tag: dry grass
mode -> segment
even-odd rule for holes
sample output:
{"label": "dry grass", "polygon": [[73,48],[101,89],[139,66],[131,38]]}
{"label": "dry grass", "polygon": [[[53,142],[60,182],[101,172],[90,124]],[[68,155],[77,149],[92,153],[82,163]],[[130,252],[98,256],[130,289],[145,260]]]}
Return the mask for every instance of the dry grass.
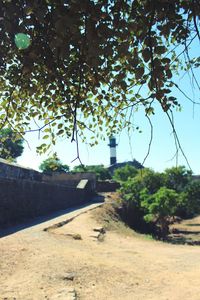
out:
{"label": "dry grass", "polygon": [[119,196],[113,193],[115,195],[111,196],[112,202],[113,203],[106,203],[101,207],[97,208],[91,212],[92,217],[99,223],[108,231],[113,231],[120,234],[127,236],[141,236],[132,229],[125,224],[121,219],[117,211],[117,210],[120,206],[120,201]]}

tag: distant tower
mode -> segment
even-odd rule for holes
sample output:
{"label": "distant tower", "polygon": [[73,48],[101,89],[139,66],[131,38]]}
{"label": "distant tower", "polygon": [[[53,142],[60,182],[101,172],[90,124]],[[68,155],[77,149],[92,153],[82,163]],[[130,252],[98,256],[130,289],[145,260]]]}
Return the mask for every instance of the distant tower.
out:
{"label": "distant tower", "polygon": [[112,136],[109,138],[109,142],[108,146],[110,147],[110,165],[116,164],[117,160],[116,159],[116,146],[117,146],[116,142],[116,138]]}

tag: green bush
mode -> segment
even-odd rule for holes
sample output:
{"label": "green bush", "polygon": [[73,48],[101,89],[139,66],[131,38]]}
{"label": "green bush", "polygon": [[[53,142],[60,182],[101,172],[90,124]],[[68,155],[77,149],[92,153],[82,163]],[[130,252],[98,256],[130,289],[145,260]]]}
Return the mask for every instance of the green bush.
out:
{"label": "green bush", "polygon": [[158,189],[164,185],[164,181],[163,174],[161,173],[156,172],[151,169],[146,168],[138,171],[138,176],[137,174],[136,179],[139,184],[139,181],[141,186],[142,184],[142,187],[147,189],[150,194],[151,194],[155,193]]}
{"label": "green bush", "polygon": [[192,180],[192,172],[187,170],[185,167],[180,166],[180,167],[168,169],[163,173],[157,173],[150,169],[139,170],[133,178],[128,177],[128,180],[121,182],[121,187],[120,191],[124,210],[125,217],[124,218],[130,226],[141,231],[146,231],[143,229],[151,230],[159,232],[163,239],[165,238],[168,232],[168,227],[169,217],[176,215],[182,217],[191,217],[200,212],[200,181]]}
{"label": "green bush", "polygon": [[141,206],[145,208],[145,213],[144,218],[146,222],[153,222],[160,227],[160,231],[163,238],[167,235],[169,229],[168,225],[169,225],[168,221],[170,216],[174,216],[178,206],[179,206],[179,194],[174,191],[174,190],[166,188],[167,187],[161,187],[157,192],[152,195],[149,195],[147,189],[144,189],[141,193],[141,198],[143,199],[141,202]]}
{"label": "green bush", "polygon": [[62,163],[58,157],[56,153],[54,153],[52,157],[50,157],[42,162],[39,167],[39,168],[43,173],[60,172],[68,172],[69,170],[69,166]]}
{"label": "green bush", "polygon": [[163,178],[162,174],[157,173],[150,169],[143,169],[138,171],[138,174],[134,178],[130,178],[126,181],[121,183],[120,193],[122,198],[125,217],[127,223],[132,227],[136,229],[144,232],[144,231],[148,230],[151,225],[147,224],[144,219],[145,212],[144,208],[141,204],[144,199],[144,192],[149,196],[155,193],[162,186],[163,182]]}
{"label": "green bush", "polygon": [[133,178],[137,175],[138,171],[136,168],[130,165],[127,164],[123,167],[119,168],[114,171],[113,179],[118,182],[124,182],[128,180],[129,178]]}
{"label": "green bush", "polygon": [[190,217],[200,213],[200,181],[198,180],[192,180],[185,188],[184,193],[185,197],[183,202],[185,211],[186,217]]}
{"label": "green bush", "polygon": [[106,168],[102,165],[89,165],[87,166],[81,165],[74,167],[73,172],[92,172],[96,174],[97,181],[98,180],[102,180],[111,179],[111,175],[108,169]]}
{"label": "green bush", "polygon": [[164,175],[164,183],[167,188],[173,189],[178,192],[182,192],[187,184],[192,181],[192,173],[189,169],[188,171],[184,166],[179,166],[177,167],[173,167],[165,170]]}

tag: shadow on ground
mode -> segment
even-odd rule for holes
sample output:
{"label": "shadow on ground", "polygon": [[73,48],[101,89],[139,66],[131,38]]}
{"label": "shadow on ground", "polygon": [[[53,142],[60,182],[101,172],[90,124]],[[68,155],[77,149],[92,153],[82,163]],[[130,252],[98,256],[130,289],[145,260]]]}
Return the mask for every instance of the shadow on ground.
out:
{"label": "shadow on ground", "polygon": [[170,233],[167,238],[167,242],[169,242],[173,244],[190,245],[200,245],[200,232],[199,228],[200,224],[200,216],[199,216],[189,220],[183,220],[182,222],[173,224],[174,225],[170,226]]}
{"label": "shadow on ground", "polygon": [[47,215],[45,215],[33,218],[34,219],[29,219],[23,222],[13,225],[13,224],[9,226],[5,226],[5,228],[0,228],[0,238],[1,238],[14,233],[33,226],[38,225],[42,223],[61,216],[65,214],[70,213],[82,208],[87,207],[87,206],[92,204],[93,203],[103,203],[105,198],[103,195],[95,195],[91,200],[91,201],[83,205],[76,206],[54,212]]}

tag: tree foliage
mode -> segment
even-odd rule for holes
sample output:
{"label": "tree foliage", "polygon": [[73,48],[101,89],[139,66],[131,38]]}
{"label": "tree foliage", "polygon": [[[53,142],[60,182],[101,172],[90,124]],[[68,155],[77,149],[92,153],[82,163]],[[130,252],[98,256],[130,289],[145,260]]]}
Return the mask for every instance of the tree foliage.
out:
{"label": "tree foliage", "polygon": [[123,167],[121,167],[115,170],[114,171],[113,179],[119,182],[123,182],[127,181],[129,177],[132,178],[137,175],[138,170],[134,167],[130,165],[127,164]]}
{"label": "tree foliage", "polygon": [[148,168],[144,168],[146,169],[139,170],[137,178],[135,178],[140,184],[142,187],[143,188],[147,188],[150,194],[152,194],[156,192],[160,187],[164,185],[163,176],[163,174],[158,172],[156,172],[153,170]]}
{"label": "tree foliage", "polygon": [[[184,208],[186,212],[186,216],[190,216],[194,215],[194,211],[196,215],[200,213],[200,180],[192,180],[194,181],[190,181],[185,188],[184,193],[185,191],[185,196],[183,199]],[[189,201],[186,200],[189,199]]]}
{"label": "tree foliage", "polygon": [[138,170],[138,174],[132,178],[130,176],[126,182],[121,182],[121,186],[120,193],[122,197],[122,201],[125,212],[126,218],[125,218],[128,224],[135,229],[145,231],[149,229],[149,226],[145,222],[144,217],[147,213],[145,207],[141,204],[145,199],[149,199],[154,193],[156,193],[163,184],[163,178],[162,174],[155,172],[151,169],[145,168],[147,169]]}
{"label": "tree foliage", "polygon": [[173,189],[169,189],[165,187],[161,187],[157,192],[150,196],[149,196],[148,192],[144,191],[143,192],[141,206],[145,208],[145,213],[144,218],[147,222],[151,221],[155,221],[156,223],[160,225],[162,238],[167,236],[169,229],[168,227],[169,223],[168,224],[168,219],[170,216],[174,216],[176,212],[179,205],[179,194],[174,191]]}
{"label": "tree foliage", "polygon": [[24,147],[23,146],[23,139],[10,128],[5,128],[0,130],[0,157],[7,160],[15,161],[17,157],[21,156],[23,152]]}
{"label": "tree foliage", "polygon": [[[16,125],[19,132],[38,130],[44,132],[44,140],[51,136],[54,144],[56,135],[71,137],[72,140],[78,140],[78,135],[83,139],[83,130],[90,130],[94,135],[91,144],[96,144],[95,137],[105,137],[102,133],[105,124],[108,136],[130,124],[131,110],[139,105],[143,106],[147,117],[154,112],[154,103],[158,102],[166,113],[179,104],[172,92],[174,88],[179,88],[172,76],[181,70],[192,68],[192,76],[195,76],[194,68],[200,65],[200,56],[190,58],[190,47],[195,39],[200,40],[199,26],[200,4],[198,0],[185,1],[181,0],[116,0],[74,0],[12,1],[2,0],[0,8],[0,30],[1,34],[0,65],[0,126]],[[30,46],[25,46],[29,44],[29,39],[24,40],[21,48],[17,47],[20,33],[30,37]],[[38,125],[34,129],[30,127],[30,122],[33,118]],[[46,147],[45,141],[37,151],[43,151]],[[145,99],[142,93],[143,86],[148,93]],[[193,81],[199,86],[196,77]]]}
{"label": "tree foliage", "polygon": [[[167,234],[169,229],[169,223],[170,217],[176,216],[185,217],[191,217],[200,212],[200,181],[193,179],[189,170],[182,166],[167,169],[162,173],[155,172],[150,169],[144,169],[139,171],[137,175],[132,178],[130,176],[127,181],[122,183],[120,191],[122,197],[122,201],[128,224],[139,230],[153,230],[154,233],[159,234],[164,238]],[[147,226],[150,222],[153,226]]]}
{"label": "tree foliage", "polygon": [[192,178],[192,174],[191,170],[187,170],[184,166],[177,166],[179,167],[174,167],[165,170],[164,179],[166,187],[173,189],[177,192],[183,191],[186,185],[190,182]]}
{"label": "tree foliage", "polygon": [[53,156],[48,158],[41,163],[39,167],[40,170],[45,173],[58,172],[68,172],[69,170],[69,166],[62,163],[60,159],[58,157],[56,153],[54,153]]}
{"label": "tree foliage", "polygon": [[75,172],[92,172],[96,174],[97,181],[98,180],[102,180],[111,179],[111,173],[110,175],[109,170],[102,165],[90,165],[86,166],[82,165],[77,165],[79,166],[75,166],[73,170]]}

